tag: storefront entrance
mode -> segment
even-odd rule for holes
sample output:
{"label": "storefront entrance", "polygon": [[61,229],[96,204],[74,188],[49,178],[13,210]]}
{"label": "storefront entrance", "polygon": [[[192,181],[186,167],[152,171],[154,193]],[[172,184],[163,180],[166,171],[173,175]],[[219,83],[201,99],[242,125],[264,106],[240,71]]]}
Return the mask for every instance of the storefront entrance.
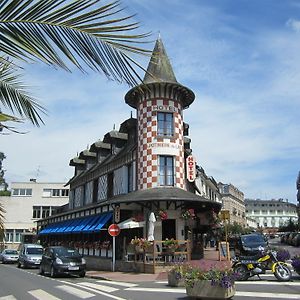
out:
{"label": "storefront entrance", "polygon": [[162,220],[162,240],[169,239],[173,238],[176,239],[176,220],[174,219],[169,219],[165,220]]}

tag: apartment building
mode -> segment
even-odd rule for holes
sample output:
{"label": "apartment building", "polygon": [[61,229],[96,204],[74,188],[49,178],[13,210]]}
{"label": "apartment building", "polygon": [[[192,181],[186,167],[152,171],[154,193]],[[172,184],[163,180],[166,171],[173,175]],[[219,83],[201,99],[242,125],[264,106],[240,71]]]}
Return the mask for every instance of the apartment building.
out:
{"label": "apartment building", "polygon": [[21,240],[22,233],[27,232],[36,232],[36,221],[43,218],[49,217],[59,210],[62,210],[61,206],[68,204],[69,188],[64,186],[64,183],[56,183],[38,182],[34,179],[30,179],[30,182],[14,182],[10,185],[11,191],[11,196],[4,196],[0,197],[0,200],[6,212],[4,221],[5,229],[5,246],[12,248],[17,248]]}

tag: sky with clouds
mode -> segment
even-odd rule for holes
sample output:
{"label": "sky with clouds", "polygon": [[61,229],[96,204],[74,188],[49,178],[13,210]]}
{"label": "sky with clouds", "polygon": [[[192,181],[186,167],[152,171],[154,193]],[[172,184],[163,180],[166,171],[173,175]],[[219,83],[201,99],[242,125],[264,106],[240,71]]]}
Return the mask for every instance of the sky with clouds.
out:
{"label": "sky with clouds", "polygon": [[[300,141],[300,1],[292,0],[188,0],[122,0],[128,14],[137,13],[134,19],[141,23],[141,32],[151,31],[153,42],[145,46],[152,50],[159,31],[173,67],[177,81],[193,90],[196,96],[194,103],[184,112],[184,121],[190,125],[191,145],[198,164],[204,168],[208,176],[213,176],[217,182],[232,183],[244,193],[246,198],[274,199],[283,198],[296,203],[296,178],[299,171]],[[24,123],[19,129],[30,132],[24,135],[1,136],[0,150],[8,157],[4,160],[5,176],[8,183],[28,180],[34,178],[41,182],[65,182],[73,176],[73,167],[68,166],[70,159],[99,139],[130,116],[132,109],[124,103],[124,96],[130,87],[107,80],[104,76],[95,73],[83,74],[75,69],[71,74],[39,64],[27,65],[25,80],[29,83],[33,95],[38,98],[49,111],[48,115],[44,120],[46,125],[38,129]],[[149,58],[141,58],[141,62],[146,68]]]}

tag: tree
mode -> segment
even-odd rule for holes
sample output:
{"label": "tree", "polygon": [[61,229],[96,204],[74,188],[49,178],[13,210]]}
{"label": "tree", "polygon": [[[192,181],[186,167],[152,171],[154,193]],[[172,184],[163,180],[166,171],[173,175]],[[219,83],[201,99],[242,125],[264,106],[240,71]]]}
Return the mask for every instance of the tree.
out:
{"label": "tree", "polygon": [[6,157],[3,152],[0,152],[0,196],[9,196],[10,194],[10,193],[7,189],[8,185],[5,180],[4,176],[4,172],[5,172],[2,167],[2,165],[3,161]]}
{"label": "tree", "polygon": [[143,69],[130,55],[135,54],[146,54],[150,52],[137,46],[133,43],[143,43],[150,34],[133,34],[140,24],[131,21],[133,16],[121,16],[122,9],[118,0],[104,5],[99,4],[100,0],[1,0],[0,5],[0,101],[2,107],[12,112],[13,116],[4,114],[0,105],[0,132],[4,129],[15,131],[14,127],[9,127],[3,122],[20,120],[21,117],[31,121],[33,125],[38,126],[43,123],[42,116],[47,110],[42,106],[29,94],[18,73],[18,67],[12,59],[25,62],[40,61],[49,65],[71,71],[69,64],[73,65],[85,72],[89,69],[104,74],[107,78],[121,82],[125,82],[131,86],[136,85],[141,79],[138,74],[138,69]]}

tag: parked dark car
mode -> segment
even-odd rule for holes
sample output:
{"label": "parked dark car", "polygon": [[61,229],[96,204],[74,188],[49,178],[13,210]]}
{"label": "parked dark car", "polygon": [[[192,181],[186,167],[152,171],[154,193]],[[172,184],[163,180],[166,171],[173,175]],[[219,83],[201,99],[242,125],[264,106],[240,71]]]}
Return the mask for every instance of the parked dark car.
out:
{"label": "parked dark car", "polygon": [[266,249],[268,246],[268,242],[266,238],[263,235],[254,233],[253,234],[241,235],[238,240],[236,252],[237,255],[254,255],[258,253],[263,249]]}
{"label": "parked dark car", "polygon": [[291,242],[292,245],[297,247],[300,246],[300,233],[297,233],[294,237]]}
{"label": "parked dark car", "polygon": [[292,242],[294,238],[297,234],[297,232],[293,232],[291,233],[290,233],[287,239],[287,244],[292,245]]}
{"label": "parked dark car", "polygon": [[40,274],[49,273],[51,277],[53,277],[64,274],[65,275],[76,275],[81,277],[85,276],[86,265],[86,261],[79,253],[76,249],[60,246],[52,246],[45,249],[40,266]]}

